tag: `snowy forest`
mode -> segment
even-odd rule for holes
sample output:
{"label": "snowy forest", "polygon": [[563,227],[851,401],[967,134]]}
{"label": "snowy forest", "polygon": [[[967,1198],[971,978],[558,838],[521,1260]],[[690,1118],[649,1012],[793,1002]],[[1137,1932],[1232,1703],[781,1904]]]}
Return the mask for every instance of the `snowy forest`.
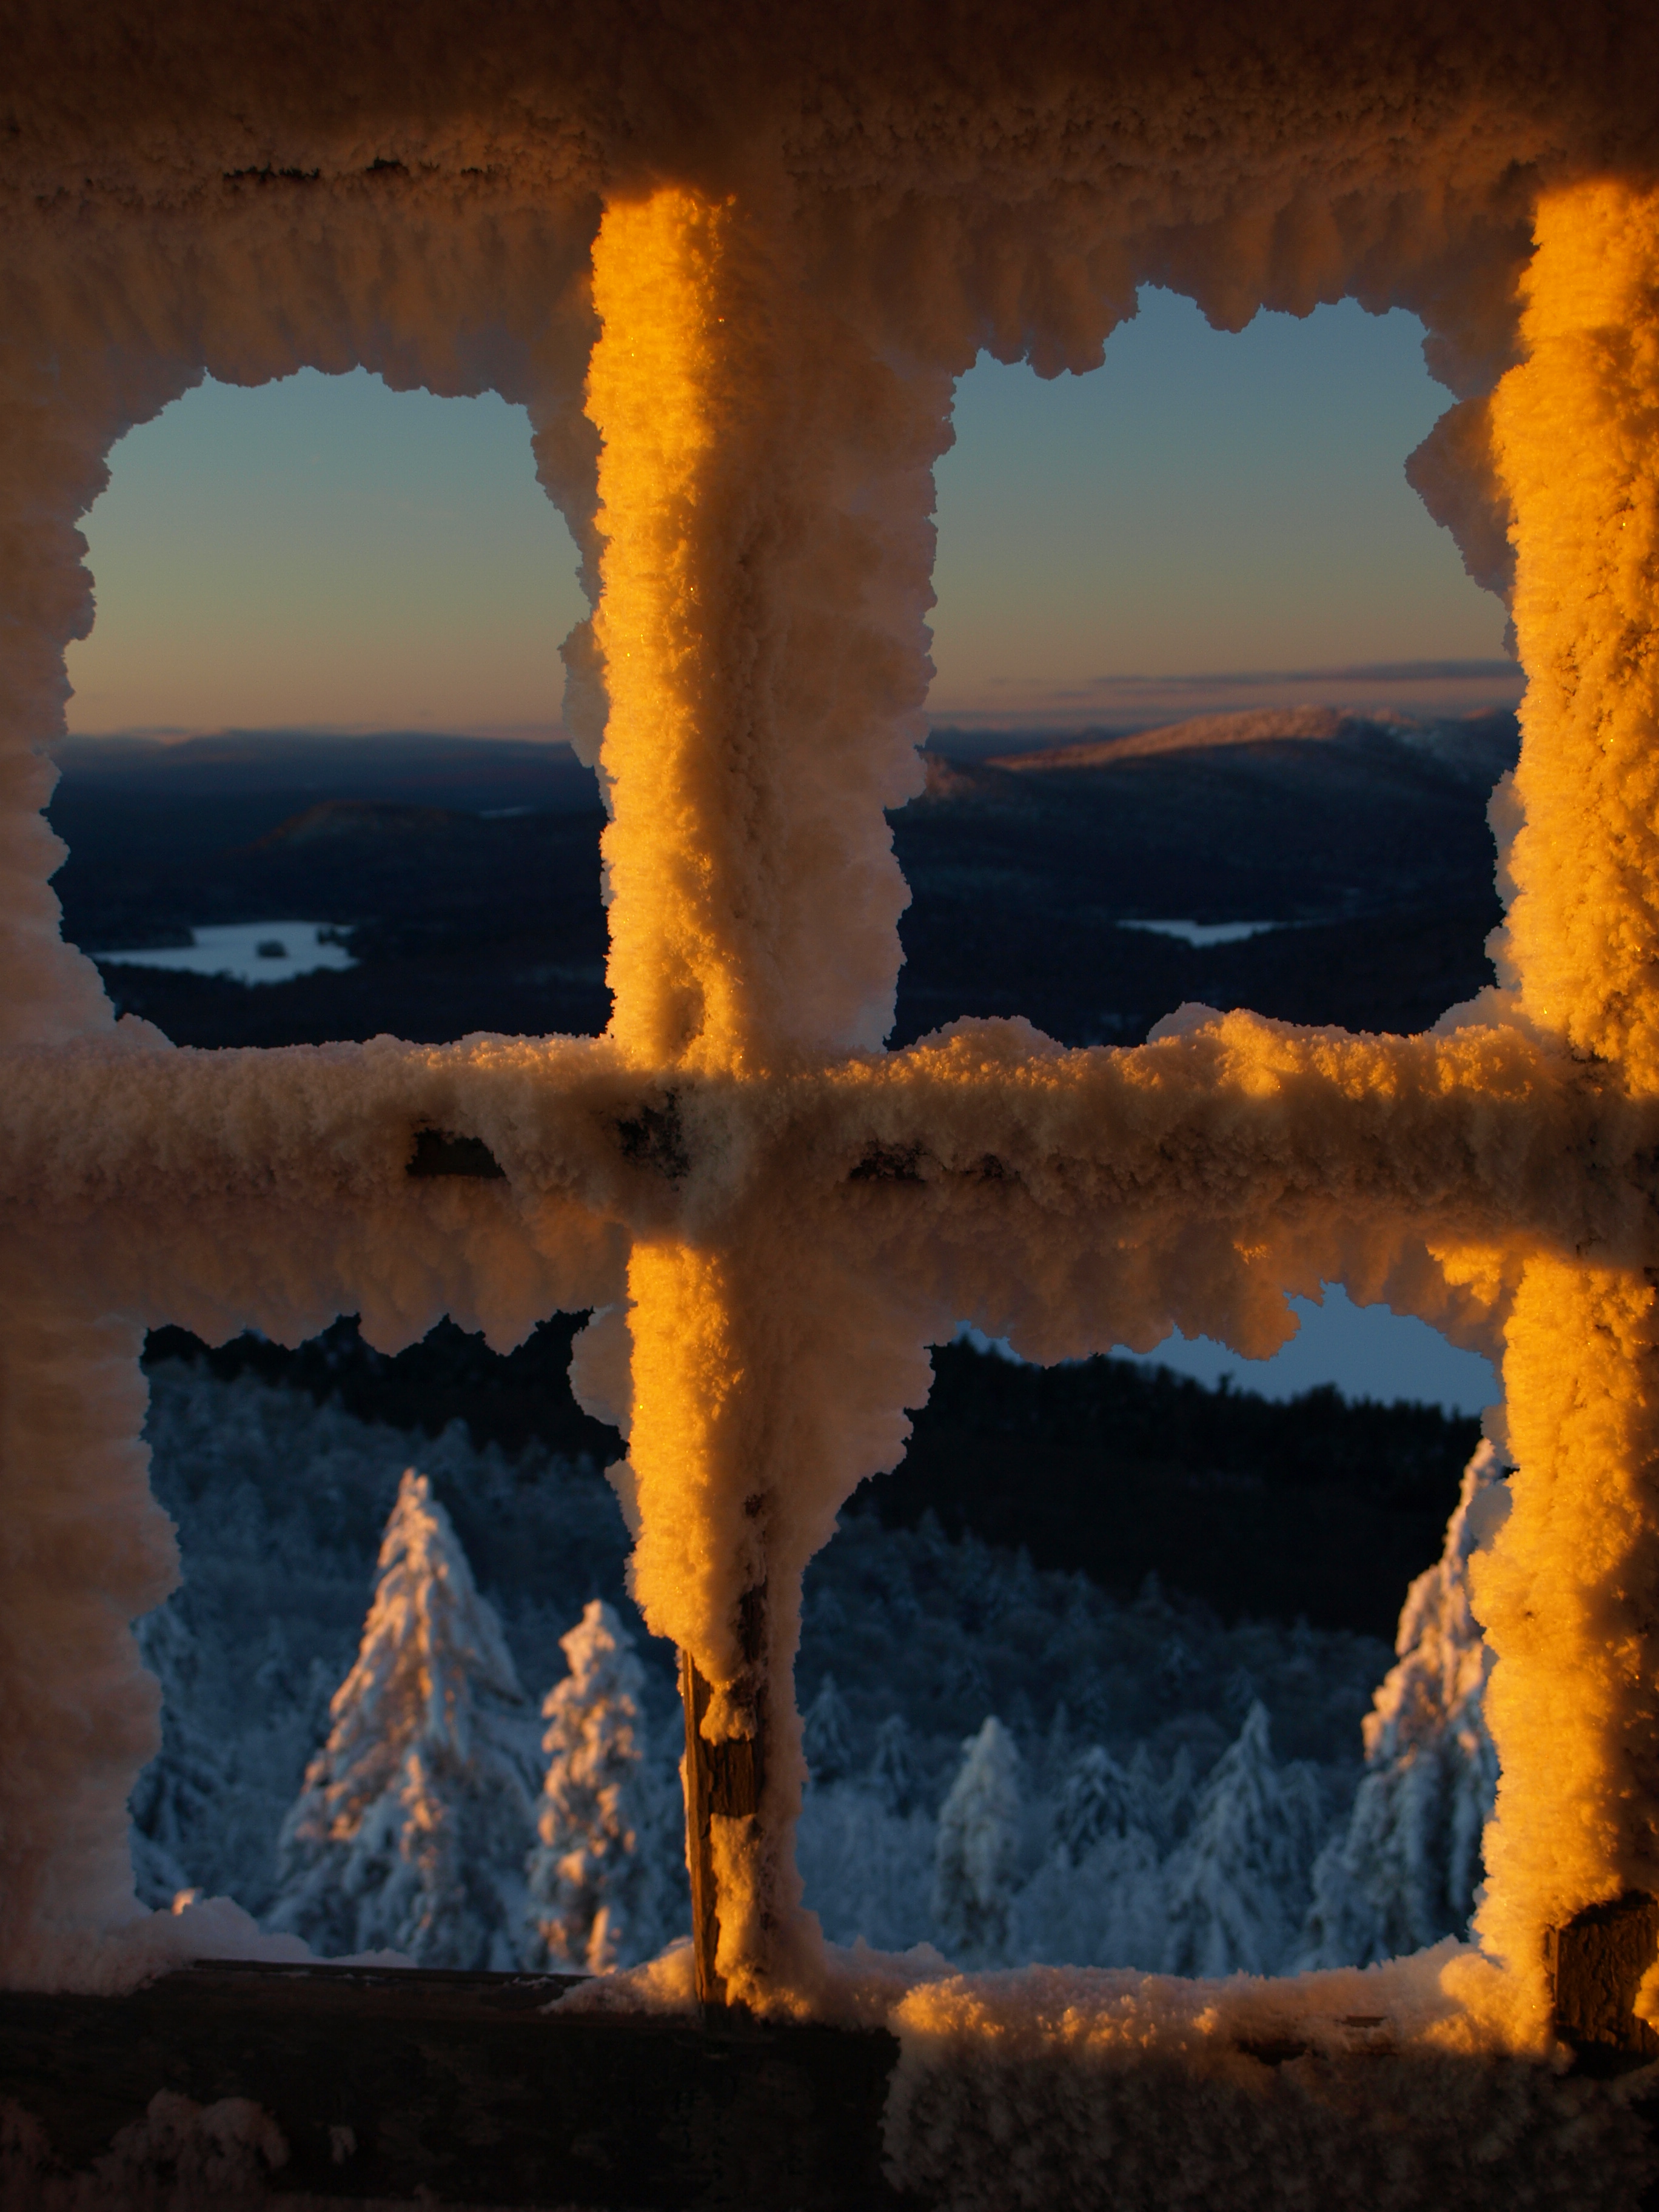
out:
{"label": "snowy forest", "polygon": [[[153,1482],[179,1530],[184,1584],[138,1631],[163,1692],[163,1747],[132,1796],[134,1863],[145,1903],[222,1893],[327,1956],[392,1950],[428,1966],[600,1971],[653,1955],[688,1926],[672,1653],[646,1636],[623,1586],[627,1537],[611,1492],[590,1457],[475,1443],[458,1419],[436,1437],[413,1437],[259,1376],[164,1358],[150,1367]],[[1484,1443],[1467,1471],[1442,1558],[1406,1595],[1395,1654],[1367,1635],[1218,1614],[1149,1576],[1132,1600],[923,1521],[903,1529],[853,1509],[809,1573],[799,1680],[811,1777],[798,1845],[806,1899],[832,1940],[896,1951],[926,1942],[964,1966],[1047,1960],[1210,1976],[1364,1962],[1414,1950],[1464,1926],[1474,1903],[1497,1765],[1481,1713],[1488,1658],[1467,1600],[1466,1563],[1507,1509],[1502,1468]]]}

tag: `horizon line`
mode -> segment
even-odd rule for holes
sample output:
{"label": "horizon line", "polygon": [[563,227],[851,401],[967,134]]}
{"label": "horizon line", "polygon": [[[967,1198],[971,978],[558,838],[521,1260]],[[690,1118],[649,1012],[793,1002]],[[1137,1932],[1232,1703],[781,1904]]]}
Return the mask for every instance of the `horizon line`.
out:
{"label": "horizon line", "polygon": [[[1148,706],[1161,695],[1173,702],[1185,696],[1257,691],[1276,686],[1300,690],[1315,686],[1492,686],[1508,693],[1525,687],[1525,673],[1517,662],[1505,659],[1415,659],[1285,669],[1109,674],[1049,689],[1015,678],[996,678],[980,689],[977,701],[926,706],[921,712],[931,728],[949,727],[964,717],[983,727],[1076,714],[1113,700],[1138,696]],[[147,743],[167,746],[206,738],[287,738],[325,739],[422,738],[570,746],[560,719],[534,720],[415,726],[390,720],[198,724],[126,724],[99,729],[69,729],[49,742],[52,746],[76,741]],[[1024,696],[995,697],[999,690]]]}

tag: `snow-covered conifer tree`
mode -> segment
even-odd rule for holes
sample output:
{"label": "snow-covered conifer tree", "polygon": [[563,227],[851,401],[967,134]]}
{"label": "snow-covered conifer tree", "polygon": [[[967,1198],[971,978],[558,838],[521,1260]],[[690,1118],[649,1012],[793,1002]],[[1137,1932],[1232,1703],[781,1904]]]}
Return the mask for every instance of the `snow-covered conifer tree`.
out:
{"label": "snow-covered conifer tree", "polygon": [[1481,1872],[1481,1834],[1494,1802],[1498,1762],[1482,1711],[1491,1656],[1469,1605],[1468,1563],[1508,1510],[1503,1468],[1490,1443],[1483,1441],[1466,1469],[1440,1562],[1413,1581],[1401,1613],[1396,1643],[1398,1662],[1380,1686],[1364,1726],[1367,1764],[1346,1826],[1330,1839],[1316,1866],[1302,1959],[1306,1966],[1364,1964],[1416,1951],[1467,1927]]}
{"label": "snow-covered conifer tree", "polygon": [[869,1786],[884,1812],[897,1818],[908,1818],[913,1808],[916,1785],[909,1728],[902,1714],[893,1714],[879,1724],[869,1774]]}
{"label": "snow-covered conifer tree", "polygon": [[1091,1746],[1081,1751],[1063,1772],[1053,1801],[1050,1851],[1015,1901],[1012,1929],[1018,1955],[1042,1962],[1157,1967],[1165,1942],[1163,1893],[1156,1846],[1146,1826],[1146,1795],[1102,1747]]}
{"label": "snow-covered conifer tree", "polygon": [[1014,1886],[1021,1811],[1020,1764],[1017,1746],[999,1719],[992,1715],[976,1736],[964,1741],[963,1763],[940,1813],[936,1841],[933,1916],[945,1942],[963,1963],[994,1963],[1006,1953]]}
{"label": "snow-covered conifer tree", "polygon": [[1188,1832],[1194,1810],[1194,1786],[1192,1756],[1187,1743],[1178,1744],[1168,1776],[1158,1780],[1146,1744],[1139,1745],[1130,1765],[1128,1780],[1135,1802],[1141,1807],[1146,1826],[1162,1849],[1169,1851]]}
{"label": "snow-covered conifer tree", "polygon": [[815,1698],[802,1717],[803,1750],[811,1782],[823,1785],[845,1778],[851,1765],[850,1739],[852,1720],[832,1673],[825,1672]]}
{"label": "snow-covered conifer tree", "polygon": [[1041,1774],[1043,1786],[1051,1791],[1058,1788],[1073,1764],[1077,1747],[1068,1706],[1062,1697],[1056,1703],[1041,1756]]}
{"label": "snow-covered conifer tree", "polygon": [[599,1972],[648,1957],[664,1936],[657,1853],[669,1848],[659,1801],[647,1760],[642,1704],[645,1677],[629,1635],[611,1607],[597,1598],[587,1604],[580,1622],[560,1640],[571,1672],[548,1693],[542,1711],[549,1724],[542,1741],[550,1759],[539,1806],[538,1843],[528,1856],[527,1965]]}
{"label": "snow-covered conifer tree", "polygon": [[1122,1836],[1130,1825],[1131,1791],[1127,1776],[1103,1747],[1091,1745],[1077,1756],[1062,1779],[1055,1804],[1054,1830],[1055,1846],[1069,1866],[1079,1866],[1096,1843],[1106,1836]]}
{"label": "snow-covered conifer tree", "polygon": [[312,1762],[279,1838],[279,1890],[267,1924],[300,1934],[326,1954],[391,1947],[429,1966],[507,1969],[515,1966],[524,1903],[523,1861],[532,1834],[533,1723],[493,1609],[478,1595],[460,1543],[424,1475],[406,1471],[381,1543],[376,1585],[356,1663],[331,1700],[329,1740]]}
{"label": "snow-covered conifer tree", "polygon": [[143,1617],[137,1625],[137,1638],[143,1660],[161,1682],[162,1692],[162,1740],[161,1750],[140,1776],[130,1798],[131,1839],[136,1888],[141,1902],[155,1909],[170,1905],[179,1890],[192,1887],[198,1878],[197,1857],[209,1839],[231,1783],[228,1767],[221,1750],[196,1723],[191,1710],[196,1656],[191,1632],[174,1599]]}
{"label": "snow-covered conifer tree", "polygon": [[1269,1716],[1260,1701],[1252,1705],[1237,1740],[1217,1762],[1199,1794],[1190,1830],[1165,1867],[1168,1928],[1164,1970],[1182,1975],[1222,1976],[1239,1971],[1268,1974],[1279,1970],[1305,1911],[1310,1870],[1319,1842],[1322,1817],[1316,1779],[1306,1766],[1277,1767],[1271,1751]]}
{"label": "snow-covered conifer tree", "polygon": [[1165,1808],[1164,1792],[1157,1776],[1148,1746],[1144,1741],[1136,1744],[1127,1771],[1126,1780],[1132,1822],[1147,1833],[1161,1849],[1170,1842],[1164,1830]]}

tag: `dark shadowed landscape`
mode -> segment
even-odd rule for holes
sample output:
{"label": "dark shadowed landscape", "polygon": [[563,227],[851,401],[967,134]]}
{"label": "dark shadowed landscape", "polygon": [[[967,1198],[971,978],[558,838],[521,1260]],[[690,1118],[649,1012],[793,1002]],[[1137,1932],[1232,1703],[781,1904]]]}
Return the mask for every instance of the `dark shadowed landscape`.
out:
{"label": "dark shadowed landscape", "polygon": [[[1159,732],[983,751],[984,739],[933,738],[927,793],[894,816],[895,846],[911,888],[893,1043],[902,1044],[958,1016],[1023,1014],[1066,1044],[1136,1043],[1160,1016],[1188,1000],[1358,1030],[1415,1031],[1492,980],[1483,942],[1499,918],[1486,801],[1517,745],[1512,714],[1400,727],[1308,709],[1212,719]],[[592,1033],[609,1018],[597,841],[604,822],[592,778],[563,748],[412,736],[350,740],[234,735],[165,748],[128,740],[70,740],[50,817],[71,848],[57,879],[69,936],[90,951],[186,943],[191,927],[289,915],[343,928],[358,966],[251,989],[218,979],[122,966],[106,971],[116,1000],[183,1044],[270,1045],[394,1034],[434,1042],[474,1031]],[[1245,940],[1199,946],[1127,923],[1279,924]]]}
{"label": "dark shadowed landscape", "polygon": [[[927,793],[893,817],[897,852],[912,889],[894,1042],[902,1044],[957,1016],[1024,1014],[1066,1044],[1131,1044],[1185,1000],[1359,1030],[1419,1030],[1493,980],[1483,942],[1499,918],[1486,801],[1516,747],[1513,714],[1396,726],[1307,711],[1236,716],[1142,734],[1086,733],[1067,744],[935,736]],[[118,963],[103,971],[115,1001],[186,1046],[274,1045],[393,1034],[434,1042],[474,1031],[592,1033],[608,1018],[594,781],[563,748],[401,735],[367,740],[235,734],[165,748],[130,740],[70,740],[51,817],[71,850],[57,879],[69,936],[91,952],[187,944],[199,927],[297,916],[336,926],[357,964],[265,985]],[[1434,1557],[1477,1426],[1426,1407],[1352,1407],[1328,1389],[1279,1406],[1107,1358],[1044,1373],[962,1346],[936,1354],[937,1381],[904,1463],[860,1500],[893,1527],[938,1522],[1129,1592],[1151,1571],[1220,1612],[1389,1634],[1407,1580]],[[504,1361],[449,1326],[393,1361],[368,1352],[346,1322],[295,1353],[249,1339],[212,1357],[222,1373],[250,1366],[392,1425],[437,1434],[451,1419],[512,1450],[528,1439],[599,1466],[621,1445],[570,1400],[565,1370],[574,1319],[556,1317]],[[1132,924],[1174,921],[1209,929],[1242,921],[1277,925],[1245,939],[1202,945]],[[203,1354],[173,1330],[162,1340],[173,1356]]]}

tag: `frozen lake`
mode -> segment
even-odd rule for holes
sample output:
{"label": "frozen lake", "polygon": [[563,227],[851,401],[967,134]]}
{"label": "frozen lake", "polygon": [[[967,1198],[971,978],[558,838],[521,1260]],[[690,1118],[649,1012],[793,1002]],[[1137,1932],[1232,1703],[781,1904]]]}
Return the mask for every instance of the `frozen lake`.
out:
{"label": "frozen lake", "polygon": [[1118,927],[1168,935],[1200,948],[1242,941],[1284,926],[1271,921],[1238,921],[1218,924],[1203,924],[1189,920],[1119,920]]}
{"label": "frozen lake", "polygon": [[100,962],[227,976],[246,984],[276,983],[320,969],[344,969],[356,964],[337,934],[339,926],[313,921],[270,921],[195,928],[191,945],[99,951],[92,956]]}

